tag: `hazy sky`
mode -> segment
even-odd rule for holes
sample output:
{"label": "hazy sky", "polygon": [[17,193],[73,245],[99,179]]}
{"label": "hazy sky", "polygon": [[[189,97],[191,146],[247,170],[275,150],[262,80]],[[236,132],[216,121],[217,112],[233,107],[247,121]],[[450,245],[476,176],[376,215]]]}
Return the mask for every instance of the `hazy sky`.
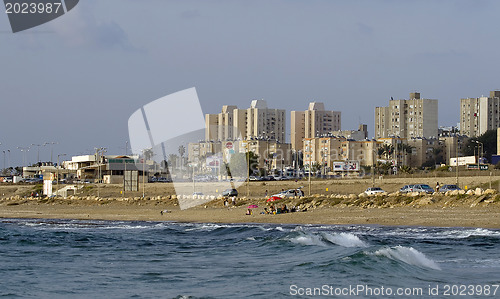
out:
{"label": "hazy sky", "polygon": [[[162,96],[191,87],[196,87],[204,113],[219,113],[223,104],[235,104],[242,108],[248,107],[252,99],[264,97],[270,107],[287,109],[287,123],[290,110],[305,110],[309,101],[323,101],[327,109],[342,111],[342,129],[356,129],[360,122],[369,124],[369,135],[373,137],[374,107],[387,105],[390,98],[407,98],[411,91],[420,91],[423,98],[439,99],[439,125],[455,125],[459,120],[459,98],[480,96],[500,87],[498,78],[499,60],[498,17],[500,1],[461,0],[419,1],[389,0],[346,1],[323,0],[172,1],[160,0],[81,0],[77,7],[64,16],[46,24],[21,33],[11,33],[6,14],[0,15],[0,134],[1,150],[12,149],[10,165],[21,163],[21,153],[16,147],[55,140],[54,153],[80,154],[92,152],[94,147],[107,147],[110,155],[124,153],[128,118],[135,110]],[[40,149],[41,160],[50,160],[50,146]],[[30,163],[36,160],[36,147],[29,155]]]}

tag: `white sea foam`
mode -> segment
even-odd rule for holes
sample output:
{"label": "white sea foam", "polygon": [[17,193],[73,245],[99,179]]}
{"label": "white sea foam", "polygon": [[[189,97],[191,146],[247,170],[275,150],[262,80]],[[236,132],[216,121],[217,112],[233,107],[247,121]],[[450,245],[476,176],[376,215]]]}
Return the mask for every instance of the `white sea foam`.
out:
{"label": "white sea foam", "polygon": [[322,246],[326,246],[326,244],[321,240],[320,236],[308,233],[304,233],[296,237],[290,239],[291,242],[297,244],[305,245],[312,246],[310,245]]}
{"label": "white sea foam", "polygon": [[396,246],[394,247],[377,250],[374,254],[378,256],[384,256],[393,260],[401,261],[407,264],[422,267],[429,268],[437,270],[441,270],[441,268],[432,260],[428,258],[421,252],[411,247]]}
{"label": "white sea foam", "polygon": [[206,224],[195,224],[191,227],[190,228],[186,228],[185,231],[212,231],[221,228],[226,228],[231,227],[231,225],[213,224],[210,223]]}
{"label": "white sea foam", "polygon": [[325,233],[322,233],[323,238],[334,244],[344,247],[368,247],[368,245],[364,242],[357,236],[351,233],[347,233],[341,232],[343,233],[332,234],[324,232]]}

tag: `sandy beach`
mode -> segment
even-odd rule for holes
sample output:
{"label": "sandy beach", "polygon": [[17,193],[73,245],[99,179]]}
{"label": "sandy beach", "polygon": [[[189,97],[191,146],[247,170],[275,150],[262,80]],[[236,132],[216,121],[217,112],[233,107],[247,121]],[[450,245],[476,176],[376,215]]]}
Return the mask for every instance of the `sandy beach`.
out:
{"label": "sandy beach", "polygon": [[[120,186],[109,185],[100,187],[100,197],[96,197],[96,188],[91,186],[85,187],[80,194],[65,199],[59,198],[45,199],[26,196],[34,186],[0,186],[0,218],[79,219],[197,222],[212,223],[265,223],[288,224],[358,224],[402,226],[474,227],[495,228],[500,229],[500,195],[492,188],[488,194],[474,195],[456,195],[446,196],[441,194],[410,196],[394,193],[403,183],[426,182],[431,184],[436,178],[399,179],[385,179],[377,184],[393,195],[370,197],[359,196],[361,192],[372,183],[368,180],[315,181],[312,186],[313,195],[302,198],[286,199],[273,203],[266,203],[266,197],[257,195],[265,190],[270,194],[283,188],[297,187],[305,182],[269,182],[265,184],[258,182],[249,185],[249,197],[244,196],[237,199],[236,206],[225,207],[222,199],[217,199],[193,208],[181,210],[173,193],[173,186],[169,184],[148,184],[146,188],[148,196],[143,199],[138,191],[134,197],[118,197]],[[280,206],[284,204],[288,207],[297,206],[301,212],[279,214],[262,214],[265,208],[269,208],[271,204]],[[493,179],[493,184],[498,184],[499,177],[484,177],[461,178],[463,183],[475,187],[487,184]],[[252,210],[252,215],[246,215],[248,205],[252,204],[260,206]],[[455,178],[439,178],[439,181],[452,183]],[[240,193],[246,193],[246,185],[239,187]],[[330,192],[325,192],[328,187]]]}
{"label": "sandy beach", "polygon": [[[265,223],[288,224],[361,224],[399,226],[475,227],[494,228],[500,229],[500,202],[482,202],[476,206],[470,207],[478,200],[475,196],[467,200],[458,200],[442,197],[431,203],[430,197],[420,197],[413,199],[408,198],[409,203],[384,207],[377,205],[367,205],[360,203],[353,203],[347,204],[342,201],[333,206],[339,200],[318,198],[303,199],[309,207],[306,211],[273,215],[269,214],[261,214],[268,205],[262,200],[247,200],[238,202],[239,206],[226,208],[222,203],[215,201],[204,206],[184,210],[180,210],[177,205],[170,200],[142,200],[120,201],[113,199],[103,201],[87,200],[63,200],[59,199],[45,200],[24,200],[18,201],[4,200],[0,202],[0,218],[81,219],[120,220],[193,222],[220,223]],[[251,202],[260,206],[253,210],[253,215],[246,215],[247,206]],[[321,200],[321,205],[311,204],[315,201]],[[364,202],[373,202],[375,197]]]}

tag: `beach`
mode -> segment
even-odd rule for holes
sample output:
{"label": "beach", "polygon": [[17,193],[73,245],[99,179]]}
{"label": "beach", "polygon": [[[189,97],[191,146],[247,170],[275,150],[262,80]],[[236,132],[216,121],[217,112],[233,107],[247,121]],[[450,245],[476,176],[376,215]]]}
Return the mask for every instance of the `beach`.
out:
{"label": "beach", "polygon": [[[372,182],[368,180],[317,181],[312,184],[314,194],[300,198],[289,198],[273,202],[266,202],[267,197],[256,195],[266,189],[271,194],[281,189],[303,185],[305,181],[291,182],[270,182],[264,185],[259,182],[249,184],[249,197],[245,197],[246,185],[239,187],[240,195],[236,200],[236,205],[225,206],[223,199],[214,199],[196,207],[181,210],[171,184],[146,184],[146,197],[142,198],[139,191],[129,197],[118,197],[120,185],[101,186],[99,191],[101,196],[97,196],[95,187],[88,187],[79,194],[65,198],[33,198],[22,194],[29,194],[31,186],[0,186],[0,218],[78,219],[157,221],[212,223],[265,223],[288,224],[348,224],[400,226],[471,227],[500,228],[500,196],[494,188],[477,195],[456,194],[447,196],[443,194],[425,195],[404,195],[397,192],[401,184],[412,179],[397,179],[384,179],[383,183],[378,184],[389,193],[380,196],[364,197],[361,192]],[[498,177],[471,177],[460,179],[465,183],[475,187],[486,184],[493,179],[493,184],[497,184]],[[298,207],[299,212],[276,214],[265,214],[263,209],[272,206]],[[430,185],[436,178],[418,178],[413,181],[427,181]],[[252,211],[252,215],[246,215],[248,205],[258,205]],[[452,181],[456,178],[437,178],[443,182]],[[307,191],[307,185],[303,190]]]}
{"label": "beach", "polygon": [[[247,200],[238,202],[239,206],[225,208],[223,204],[216,201],[203,206],[182,210],[171,200],[133,200],[125,201],[114,199],[100,201],[92,200],[64,200],[60,199],[42,200],[22,200],[18,201],[4,200],[0,201],[0,218],[78,219],[119,220],[195,222],[202,223],[266,223],[289,224],[362,224],[396,226],[472,227],[500,228],[500,206],[499,202],[489,203],[482,203],[474,207],[469,202],[478,201],[472,198],[465,203],[452,199],[442,198],[435,203],[427,204],[429,197],[417,198],[408,204],[400,206],[382,207],[378,206],[368,207],[361,205],[340,203],[334,206],[328,205],[337,201],[324,198],[319,206],[311,206],[304,211],[280,214],[261,214],[265,207],[270,207],[262,200]],[[259,208],[252,209],[252,215],[246,215],[247,206],[250,202],[258,204]],[[322,199],[318,197],[310,201]]]}

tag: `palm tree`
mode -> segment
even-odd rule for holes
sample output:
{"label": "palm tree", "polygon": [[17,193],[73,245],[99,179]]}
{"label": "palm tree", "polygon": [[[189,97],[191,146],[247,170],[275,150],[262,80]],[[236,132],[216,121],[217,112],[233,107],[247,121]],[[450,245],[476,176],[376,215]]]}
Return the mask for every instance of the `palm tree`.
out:
{"label": "palm tree", "polygon": [[152,149],[150,148],[146,149],[144,149],[143,154],[145,160],[151,160],[151,159],[154,155],[154,153]]}
{"label": "palm tree", "polygon": [[[410,145],[402,143],[399,143],[398,146],[398,151],[402,152],[405,156],[405,159],[404,163],[406,166],[406,158],[407,154],[411,154],[413,150],[413,146],[412,148]],[[410,155],[410,159],[411,161],[411,157]]]}
{"label": "palm tree", "polygon": [[388,144],[383,144],[379,150],[379,153],[381,149],[381,153],[384,155],[385,159],[389,159],[393,153],[394,147],[392,145]]}

